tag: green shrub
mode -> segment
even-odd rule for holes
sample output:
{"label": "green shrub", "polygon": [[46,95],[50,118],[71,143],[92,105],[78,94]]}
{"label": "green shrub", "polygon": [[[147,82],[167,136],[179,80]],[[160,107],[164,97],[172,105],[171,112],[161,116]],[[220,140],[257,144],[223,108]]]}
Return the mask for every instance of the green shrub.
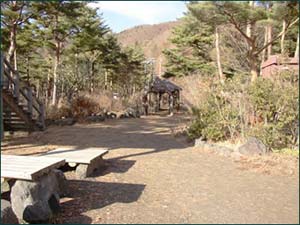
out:
{"label": "green shrub", "polygon": [[[204,90],[209,93],[205,98],[200,101],[200,105],[193,111],[195,118],[188,131],[189,136],[192,138],[202,137],[212,141],[219,141],[238,138],[246,138],[250,136],[255,136],[261,140],[272,149],[280,149],[288,147],[294,147],[297,143],[298,131],[297,133],[298,119],[298,101],[299,97],[298,90],[298,83],[295,81],[294,74],[289,74],[285,72],[282,77],[279,73],[273,80],[269,79],[258,78],[254,83],[250,83],[249,79],[245,79],[245,76],[235,76],[231,79],[226,80],[223,85],[218,82],[212,82],[208,90]],[[294,76],[290,78],[287,76]]]}
{"label": "green shrub", "polygon": [[238,110],[234,107],[231,106],[234,104],[231,104],[230,99],[227,98],[226,94],[222,93],[222,88],[217,84],[213,84],[211,93],[198,109],[194,109],[193,111],[196,118],[194,122],[190,127],[188,131],[190,137],[197,138],[201,136],[207,139],[214,141],[219,141],[231,138],[235,135],[238,122]]}

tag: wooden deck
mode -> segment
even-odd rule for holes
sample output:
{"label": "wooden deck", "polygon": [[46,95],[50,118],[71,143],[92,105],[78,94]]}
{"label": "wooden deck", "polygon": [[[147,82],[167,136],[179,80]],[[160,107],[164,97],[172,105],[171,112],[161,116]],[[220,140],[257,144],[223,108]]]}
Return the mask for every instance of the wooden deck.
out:
{"label": "wooden deck", "polygon": [[1,155],[1,178],[8,179],[34,180],[37,180],[41,176],[45,174],[49,173],[50,170],[57,168],[64,165],[66,163],[64,159],[58,158],[41,157],[27,156],[5,155]]}
{"label": "wooden deck", "polygon": [[104,149],[96,148],[76,149],[66,149],[60,148],[48,152],[42,155],[42,156],[49,157],[53,157],[63,159],[68,163],[85,164],[91,164],[93,160],[94,160],[108,153],[108,150]]}

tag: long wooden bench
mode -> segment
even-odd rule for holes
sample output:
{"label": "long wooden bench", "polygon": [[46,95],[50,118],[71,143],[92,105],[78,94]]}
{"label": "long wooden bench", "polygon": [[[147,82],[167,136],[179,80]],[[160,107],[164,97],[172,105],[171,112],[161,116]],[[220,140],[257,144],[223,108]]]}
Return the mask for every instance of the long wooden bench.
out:
{"label": "long wooden bench", "polygon": [[41,155],[44,157],[48,157],[51,158],[51,157],[63,159],[67,162],[70,167],[76,167],[76,176],[79,178],[84,178],[90,175],[96,169],[104,165],[103,156],[108,153],[107,149],[92,148],[80,149],[64,148],[60,148],[48,152]]}
{"label": "long wooden bench", "polygon": [[39,157],[29,156],[3,155],[1,153],[1,194],[4,192],[10,191],[11,206],[18,219],[22,222],[23,221],[30,223],[34,223],[38,222],[42,219],[48,220],[56,213],[56,209],[59,209],[60,205],[59,200],[61,188],[59,179],[57,175],[58,170],[54,170],[66,164],[65,160],[60,158]]}
{"label": "long wooden bench", "polygon": [[41,176],[45,175],[53,169],[61,167],[65,164],[65,160],[60,158],[51,158],[47,157],[39,158],[32,156],[27,156],[7,155],[1,155],[1,179],[10,179],[25,180],[34,181],[38,180]]}

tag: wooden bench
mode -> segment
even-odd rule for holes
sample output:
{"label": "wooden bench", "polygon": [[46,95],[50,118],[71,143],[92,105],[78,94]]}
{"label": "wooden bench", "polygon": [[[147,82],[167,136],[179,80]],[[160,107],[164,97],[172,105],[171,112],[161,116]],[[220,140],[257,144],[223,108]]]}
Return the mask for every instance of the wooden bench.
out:
{"label": "wooden bench", "polygon": [[63,159],[67,162],[70,167],[76,167],[76,176],[79,178],[85,178],[90,175],[96,169],[104,165],[104,161],[102,157],[109,152],[105,149],[94,148],[78,149],[64,148],[60,148],[48,152],[41,155],[44,157],[48,157],[51,158],[51,157]]}
{"label": "wooden bench", "polygon": [[60,194],[60,181],[57,175],[58,170],[54,170],[66,164],[65,160],[63,159],[44,157],[8,155],[1,155],[1,194],[4,192],[11,191],[10,196],[12,208],[17,217],[20,221],[33,222],[38,222],[42,218],[46,220],[51,218],[56,212],[54,209],[58,209],[60,206],[59,200]]}
{"label": "wooden bench", "polygon": [[44,157],[42,159],[32,156],[28,156],[6,155],[1,155],[1,179],[14,179],[21,180],[36,181],[42,176],[48,173],[53,169],[58,168],[64,165],[65,161],[64,159]]}

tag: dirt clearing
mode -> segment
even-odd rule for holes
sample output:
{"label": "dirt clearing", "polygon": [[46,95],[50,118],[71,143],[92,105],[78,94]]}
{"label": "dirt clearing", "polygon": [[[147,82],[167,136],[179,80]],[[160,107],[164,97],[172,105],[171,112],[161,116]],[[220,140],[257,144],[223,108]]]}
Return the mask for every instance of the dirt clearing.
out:
{"label": "dirt clearing", "polygon": [[[77,180],[73,171],[66,173],[70,187],[70,196],[61,199],[62,211],[55,222],[62,223],[299,223],[299,173],[285,174],[262,173],[251,169],[245,160],[241,162],[236,162],[232,159],[216,155],[190,146],[172,135],[170,129],[184,123],[184,118],[176,116],[171,117],[150,116],[146,118],[136,119],[113,120],[102,123],[88,124],[77,124],[67,127],[49,127],[44,133],[36,133],[24,138],[13,139],[3,143],[2,154],[20,154],[24,155],[43,152],[60,147],[71,147],[78,149],[89,147],[103,147],[109,149],[109,153],[104,157],[107,161],[107,166],[104,171],[95,173],[92,177],[82,180]],[[299,165],[297,159],[294,167]]]}

